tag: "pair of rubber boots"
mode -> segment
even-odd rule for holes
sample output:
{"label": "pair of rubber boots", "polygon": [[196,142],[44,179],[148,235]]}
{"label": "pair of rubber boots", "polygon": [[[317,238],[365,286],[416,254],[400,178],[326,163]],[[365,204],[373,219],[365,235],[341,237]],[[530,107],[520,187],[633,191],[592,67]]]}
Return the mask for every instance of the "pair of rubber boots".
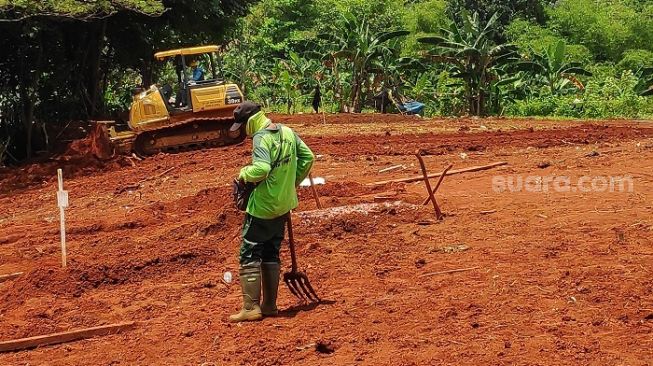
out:
{"label": "pair of rubber boots", "polygon": [[[264,262],[260,264],[244,265],[240,270],[240,282],[242,291],[243,303],[243,307],[240,312],[229,317],[230,322],[256,321],[261,319],[265,316],[274,316],[278,314],[276,303],[280,273],[280,263]],[[263,293],[263,302],[260,303],[261,289]]]}

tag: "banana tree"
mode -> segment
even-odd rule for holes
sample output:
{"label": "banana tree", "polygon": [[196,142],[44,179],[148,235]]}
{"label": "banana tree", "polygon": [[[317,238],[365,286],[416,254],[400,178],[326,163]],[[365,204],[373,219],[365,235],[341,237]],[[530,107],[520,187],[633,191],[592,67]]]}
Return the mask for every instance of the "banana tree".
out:
{"label": "banana tree", "polygon": [[378,59],[374,60],[369,72],[374,74],[374,81],[371,87],[376,88],[381,86],[393,88],[409,83],[409,76],[417,74],[417,71],[424,71],[424,66],[416,58],[410,57],[401,57],[401,48],[395,45],[382,53]]}
{"label": "banana tree", "polygon": [[639,95],[644,96],[649,96],[653,95],[653,68],[649,67],[643,67],[635,72],[635,76],[638,78],[638,82],[636,86],[635,85],[635,90]]}
{"label": "banana tree", "polygon": [[549,46],[543,52],[539,53],[532,50],[532,58],[518,63],[516,67],[518,70],[527,71],[533,74],[536,80],[545,85],[553,95],[568,89],[572,86],[579,90],[584,89],[584,85],[578,78],[578,76],[592,76],[592,73],[583,68],[579,62],[565,62],[566,44],[561,40],[556,43]]}
{"label": "banana tree", "polygon": [[352,79],[351,84],[350,100],[351,106],[354,112],[360,112],[363,106],[362,97],[365,88],[370,82],[370,76],[375,63],[384,53],[391,52],[387,41],[407,35],[410,32],[403,30],[387,32],[374,33],[370,28],[369,22],[365,19],[361,19],[349,13],[345,15],[339,30],[334,35],[327,37],[334,44],[336,51],[331,54],[334,59],[344,59],[348,61]]}
{"label": "banana tree", "polygon": [[418,41],[424,44],[433,46],[426,54],[427,58],[436,62],[448,64],[451,69],[451,76],[460,79],[464,87],[464,95],[468,108],[468,114],[481,116],[485,114],[485,102],[491,92],[492,85],[500,80],[502,74],[499,69],[518,60],[515,47],[509,44],[496,44],[492,41],[499,17],[496,12],[484,25],[480,21],[478,13],[471,15],[465,13],[461,24],[452,24],[449,29],[441,29],[443,36],[419,37]]}

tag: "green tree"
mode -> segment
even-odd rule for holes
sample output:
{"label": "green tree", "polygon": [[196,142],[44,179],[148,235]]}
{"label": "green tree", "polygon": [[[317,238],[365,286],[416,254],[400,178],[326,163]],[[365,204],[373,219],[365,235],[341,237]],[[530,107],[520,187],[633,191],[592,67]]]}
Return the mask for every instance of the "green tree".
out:
{"label": "green tree", "polygon": [[592,73],[583,68],[580,63],[565,61],[566,46],[563,41],[559,41],[555,44],[549,46],[543,53],[533,52],[532,58],[517,64],[519,69],[532,72],[537,80],[547,86],[549,92],[553,94],[559,93],[568,88],[570,84],[574,85],[577,89],[583,89],[584,86],[577,76],[592,76]]}
{"label": "green tree", "polygon": [[615,63],[620,61],[624,52],[631,48],[653,50],[653,12],[650,5],[643,2],[624,0],[561,0],[548,11],[550,18],[549,28],[553,29],[564,38],[574,44],[582,44],[589,48],[596,61],[610,61]]}
{"label": "green tree", "polygon": [[491,92],[493,83],[498,82],[502,74],[501,70],[505,65],[515,61],[514,46],[507,44],[495,44],[492,39],[500,15],[495,14],[486,22],[481,22],[480,15],[476,13],[472,15],[465,14],[461,25],[453,23],[449,29],[443,29],[443,36],[424,37],[420,39],[422,43],[435,46],[428,55],[434,61],[448,64],[452,69],[452,76],[461,80],[464,90],[464,98],[467,102],[468,112],[473,115],[485,115],[485,103]]}
{"label": "green tree", "polygon": [[354,112],[361,112],[363,105],[362,101],[365,90],[369,90],[370,78],[370,74],[375,70],[379,71],[375,66],[375,62],[379,60],[384,53],[392,53],[391,47],[388,44],[390,40],[407,35],[410,32],[403,30],[375,33],[370,29],[370,25],[366,19],[361,19],[350,13],[345,15],[339,32],[331,37],[329,37],[334,43],[336,50],[332,55],[334,58],[347,60],[350,66],[351,80],[350,104]]}
{"label": "green tree", "polygon": [[446,0],[428,0],[424,1],[416,2],[405,7],[402,17],[403,27],[410,32],[402,46],[405,55],[409,55],[414,56],[418,55],[421,49],[417,39],[429,35],[438,34],[442,28],[446,28],[450,25],[451,21],[446,12],[447,4]]}
{"label": "green tree", "polygon": [[464,22],[465,13],[477,13],[481,22],[486,23],[496,14],[500,14],[494,23],[498,30],[494,35],[498,41],[502,34],[503,28],[516,18],[520,18],[534,21],[540,24],[544,24],[546,17],[545,6],[556,1],[540,0],[448,0],[448,10],[451,17],[458,22]]}

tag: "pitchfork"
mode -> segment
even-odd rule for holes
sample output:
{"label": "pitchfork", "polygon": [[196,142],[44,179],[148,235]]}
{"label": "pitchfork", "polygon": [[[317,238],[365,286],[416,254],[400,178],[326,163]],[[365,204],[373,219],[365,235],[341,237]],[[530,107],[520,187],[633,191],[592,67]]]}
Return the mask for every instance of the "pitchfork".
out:
{"label": "pitchfork", "polygon": [[291,256],[291,271],[284,274],[283,278],[285,283],[293,295],[303,301],[321,302],[321,300],[311,285],[306,274],[298,271],[298,268],[293,235],[291,213],[288,213],[287,228],[288,226],[289,245]]}

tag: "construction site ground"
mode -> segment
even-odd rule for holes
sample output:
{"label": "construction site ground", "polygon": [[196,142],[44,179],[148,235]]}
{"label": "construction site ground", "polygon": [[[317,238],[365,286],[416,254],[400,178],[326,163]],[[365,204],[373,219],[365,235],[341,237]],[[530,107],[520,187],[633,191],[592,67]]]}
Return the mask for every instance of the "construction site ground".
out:
{"label": "construction site ground", "polygon": [[[88,155],[82,140],[54,161],[0,171],[0,275],[23,271],[17,278],[0,283],[0,341],[128,321],[138,322],[136,328],[116,334],[34,349],[0,354],[0,365],[562,365],[653,365],[653,123],[638,121],[564,121],[491,119],[424,119],[394,115],[297,115],[271,117],[294,128],[319,157],[312,173],[327,180],[317,188],[325,208],[318,211],[309,189],[302,188],[294,221],[299,263],[325,302],[318,305],[301,305],[281,283],[279,298],[280,316],[253,323],[231,324],[226,318],[241,307],[237,255],[243,214],[233,207],[230,182],[250,159],[251,141],[238,146],[157,156],[141,161],[121,156],[102,163]],[[631,176],[633,192],[565,192],[497,191],[494,177],[567,176],[574,182],[581,176]],[[421,205],[427,194],[423,182],[368,185],[372,182],[421,174],[415,152],[421,148],[429,172],[436,173],[452,163],[456,169],[502,161],[509,163],[496,169],[446,177],[436,196],[446,218],[436,222],[432,205]],[[61,270],[56,169],[62,167],[71,205],[67,210],[68,268]],[[282,273],[289,268],[289,253],[284,245]],[[235,282],[223,282],[225,271],[234,273]]]}

